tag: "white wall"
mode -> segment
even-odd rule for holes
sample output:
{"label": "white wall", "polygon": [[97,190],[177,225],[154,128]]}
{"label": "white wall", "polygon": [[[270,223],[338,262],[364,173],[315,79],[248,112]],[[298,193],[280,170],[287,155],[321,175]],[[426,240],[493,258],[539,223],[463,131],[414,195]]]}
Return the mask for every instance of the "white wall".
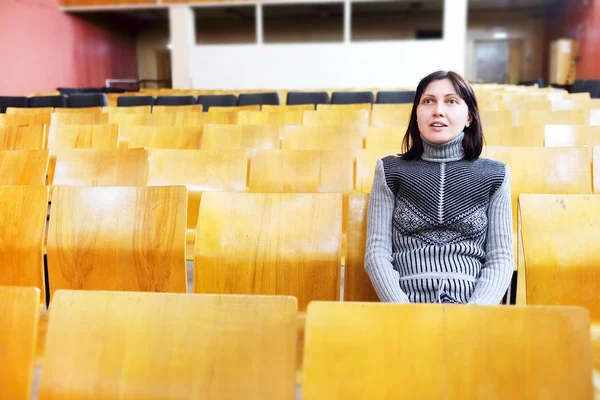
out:
{"label": "white wall", "polygon": [[[444,0],[444,40],[342,43],[294,44],[204,45],[194,45],[189,53],[190,63],[191,86],[196,89],[303,89],[326,88],[375,88],[414,87],[423,76],[438,69],[453,70],[460,73],[465,73],[467,0]],[[173,68],[173,81],[177,82],[177,69]],[[173,60],[177,50],[173,48]]]}

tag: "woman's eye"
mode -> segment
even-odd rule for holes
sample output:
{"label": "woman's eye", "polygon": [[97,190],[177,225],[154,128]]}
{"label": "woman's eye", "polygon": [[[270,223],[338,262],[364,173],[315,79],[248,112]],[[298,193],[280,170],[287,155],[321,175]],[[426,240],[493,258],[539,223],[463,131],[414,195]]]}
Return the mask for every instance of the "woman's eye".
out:
{"label": "woman's eye", "polygon": [[451,104],[456,104],[458,103],[456,99],[450,99],[449,102]]}
{"label": "woman's eye", "polygon": [[432,104],[433,101],[430,99],[426,99],[422,102],[425,104]]}

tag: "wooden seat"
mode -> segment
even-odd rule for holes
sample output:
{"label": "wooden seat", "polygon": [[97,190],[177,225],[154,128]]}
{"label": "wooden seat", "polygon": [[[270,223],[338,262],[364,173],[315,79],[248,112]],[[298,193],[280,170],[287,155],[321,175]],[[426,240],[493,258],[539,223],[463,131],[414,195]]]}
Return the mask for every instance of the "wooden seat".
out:
{"label": "wooden seat", "polygon": [[49,119],[55,107],[44,107],[28,108],[10,107],[6,107],[6,114],[20,114],[18,115],[27,114],[39,114],[46,115]]}
{"label": "wooden seat", "polygon": [[109,106],[103,107],[102,111],[109,114],[109,118],[116,115],[150,115],[152,110],[152,106],[149,105],[145,106],[138,106],[118,107],[114,106],[114,107]]}
{"label": "wooden seat", "polygon": [[370,193],[373,181],[377,161],[382,158],[391,155],[398,154],[398,149],[374,148],[376,149],[371,149],[363,150],[358,153],[356,171],[356,190],[365,193]]}
{"label": "wooden seat", "polygon": [[324,111],[331,110],[336,111],[361,110],[365,110],[371,113],[372,107],[372,103],[361,103],[359,104],[316,104],[316,111]]}
{"label": "wooden seat", "polygon": [[0,185],[21,185],[42,186],[46,184],[46,176],[48,167],[49,157],[48,150],[42,149],[40,150],[14,150],[0,151]]}
{"label": "wooden seat", "polygon": [[315,105],[313,104],[286,105],[270,105],[264,104],[261,108],[262,111],[272,112],[274,111],[278,112],[297,111],[315,111]]}
{"label": "wooden seat", "polygon": [[63,114],[67,115],[80,114],[102,114],[102,111],[103,107],[94,107],[72,108],[58,108],[58,107],[54,109],[54,114]]}
{"label": "wooden seat", "polygon": [[521,147],[490,147],[485,148],[482,157],[498,160],[508,164],[511,170],[511,185],[513,213],[513,227],[515,234],[517,230],[517,212],[518,196],[525,193],[550,194],[590,194],[592,190],[592,183],[590,167],[590,158],[588,149],[579,147],[565,148]]}
{"label": "wooden seat", "polygon": [[369,149],[378,148],[397,149],[397,153],[401,151],[403,138],[406,132],[407,131],[400,126],[389,126],[375,127],[373,126],[368,129],[365,142],[365,148]]}
{"label": "wooden seat", "polygon": [[544,145],[547,147],[562,147],[585,146],[600,146],[600,126],[574,125],[545,125]]}
{"label": "wooden seat", "polygon": [[203,130],[202,126],[179,128],[160,126],[135,126],[124,128],[126,135],[129,139],[128,148],[166,149],[176,149],[183,150],[200,149],[202,146],[202,136]]}
{"label": "wooden seat", "polygon": [[519,208],[521,225],[519,232],[519,249],[523,251],[519,255],[519,286],[524,285],[518,299],[519,304],[540,305],[574,305],[586,307],[589,311],[592,323],[600,323],[600,303],[598,293],[600,293],[600,244],[597,240],[600,236],[600,196],[590,195],[571,195],[554,194],[550,195],[520,195]]}
{"label": "wooden seat", "polygon": [[313,111],[304,111],[303,125],[317,125],[321,126],[334,125],[364,125],[368,126],[370,122],[370,113],[366,110],[355,110],[333,109],[335,110]]}
{"label": "wooden seat", "polygon": [[485,134],[486,127],[494,126],[501,126],[499,127],[512,126],[513,124],[512,118],[512,113],[507,110],[502,110],[498,111],[484,111],[480,112],[481,123]]}
{"label": "wooden seat", "polygon": [[50,151],[50,158],[48,172],[48,182],[53,182],[57,154],[62,150],[76,148],[116,150],[118,148],[119,126],[115,124],[88,124],[72,125],[68,125],[52,126],[48,140],[48,147]]}
{"label": "wooden seat", "polygon": [[[168,113],[162,114],[126,114],[119,113],[115,114],[109,114],[109,122],[113,124],[118,124],[121,126],[172,126],[174,118],[172,114]],[[123,108],[136,108],[134,107],[120,107]]]}
{"label": "wooden seat", "polygon": [[40,290],[30,287],[0,287],[0,341],[0,386],[2,393],[2,398],[18,400],[30,400],[32,389],[38,321],[40,311]]}
{"label": "wooden seat", "polygon": [[593,192],[596,194],[600,194],[600,146],[595,146],[593,149]]}
{"label": "wooden seat", "polygon": [[238,114],[238,118],[237,123],[243,125],[259,125],[263,124],[286,125],[302,125],[304,110],[294,110],[292,111],[240,111]]}
{"label": "wooden seat", "polygon": [[518,126],[499,125],[485,126],[483,130],[484,135],[485,145],[489,146],[530,147],[544,147],[544,137],[545,125]]}
{"label": "wooden seat", "polygon": [[46,148],[46,127],[42,124],[37,124],[35,125],[0,125],[0,150],[36,150]]}
{"label": "wooden seat", "polygon": [[235,109],[227,111],[199,113],[201,112],[178,112],[173,114],[173,125],[176,127],[195,127],[207,124],[236,124],[238,113]]}
{"label": "wooden seat", "polygon": [[177,185],[187,185],[188,193],[187,230],[186,237],[186,259],[193,259],[193,253],[201,196],[203,191],[238,191],[243,192],[247,190],[246,186],[248,163],[248,155],[246,150],[176,150],[152,149],[149,154],[148,185],[154,186]]}
{"label": "wooden seat", "polygon": [[280,149],[280,127],[276,125],[227,125],[209,124],[204,126],[202,149]]}
{"label": "wooden seat", "polygon": [[224,113],[222,112],[228,113],[232,112],[236,113],[240,111],[260,111],[262,106],[258,105],[245,105],[241,106],[232,107],[216,106],[210,106],[208,112],[213,113]]}
{"label": "wooden seat", "polygon": [[276,294],[296,296],[299,310],[304,311],[310,300],[338,300],[340,296],[340,277],[342,218],[342,194],[280,194],[207,192],[203,194],[198,222],[194,264],[194,292],[202,293]]}
{"label": "wooden seat", "polygon": [[405,131],[410,120],[410,114],[412,110],[412,104],[373,104],[373,111],[371,117],[371,126],[401,126]]}
{"label": "wooden seat", "polygon": [[295,384],[296,300],[290,297],[195,295],[144,293],[61,291],[56,293],[48,329],[46,354],[39,389],[40,400],[57,399],[161,399],[178,400],[205,399],[209,400],[260,399],[294,400],[295,396]]}
{"label": "wooden seat", "polygon": [[583,125],[587,125],[589,117],[589,114],[587,110],[575,110],[553,111],[529,110],[516,112],[515,111],[513,121],[514,125],[524,126],[544,124]]}
{"label": "wooden seat", "polygon": [[0,286],[28,286],[40,288],[41,293],[38,302],[45,300],[43,249],[43,240],[46,224],[48,197],[48,188],[44,186],[0,186],[0,210],[2,208],[0,238]]}
{"label": "wooden seat", "polygon": [[58,154],[54,176],[52,184],[56,186],[140,186],[146,185],[148,173],[148,152],[144,149],[122,149],[118,150],[92,149],[61,149]]}
{"label": "wooden seat", "polygon": [[0,127],[6,125],[36,125],[38,124],[50,126],[51,117],[46,114],[26,113],[19,113],[17,114],[0,114]]}
{"label": "wooden seat", "polygon": [[170,187],[77,187],[55,186],[51,208],[47,250],[49,280],[51,296],[57,289],[186,292],[185,241],[185,225],[187,202],[187,190],[184,186]]}
{"label": "wooden seat", "polygon": [[328,126],[304,125],[284,126],[282,132],[282,149],[297,150],[351,150],[355,152],[363,148],[363,141],[366,136],[368,127],[363,125],[332,125]]}
{"label": "wooden seat", "polygon": [[364,263],[366,242],[367,217],[369,193],[352,193],[349,197],[349,209],[347,219],[347,252],[345,262],[344,301],[378,302],[379,300],[375,292],[369,277],[364,270]]}
{"label": "wooden seat", "polygon": [[522,307],[430,305],[415,305],[315,302],[309,305],[306,324],[303,396],[304,400],[335,399],[347,400],[416,398],[457,400],[468,399],[593,399],[593,390],[591,377],[592,365],[589,320],[586,310],[576,307]]}
{"label": "wooden seat", "polygon": [[165,106],[155,105],[152,109],[152,113],[155,114],[173,113],[182,112],[202,112],[202,105],[191,105],[169,106]]}

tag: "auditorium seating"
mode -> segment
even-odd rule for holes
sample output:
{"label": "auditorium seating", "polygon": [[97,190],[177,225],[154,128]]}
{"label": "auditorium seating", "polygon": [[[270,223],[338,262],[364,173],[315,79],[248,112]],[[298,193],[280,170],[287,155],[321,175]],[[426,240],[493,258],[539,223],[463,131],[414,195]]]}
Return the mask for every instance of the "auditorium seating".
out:
{"label": "auditorium seating", "polygon": [[282,145],[282,149],[287,149],[324,150],[351,150],[354,156],[363,146],[363,138],[366,136],[368,127],[357,125],[331,125],[327,126],[305,125],[292,126],[288,125],[283,127],[281,141]]}
{"label": "auditorium seating", "polygon": [[72,291],[58,291],[53,301],[47,337],[46,354],[40,380],[39,399],[119,399],[126,400],[160,398],[172,400],[203,399],[268,399],[295,400],[295,384],[296,300],[290,297],[194,295],[143,293]]}
{"label": "auditorium seating", "polygon": [[[103,107],[102,112],[109,114],[109,121],[112,116],[122,114],[131,114],[135,115],[139,114],[146,115],[150,115],[152,108],[150,105],[139,105],[141,106],[110,107],[112,106]],[[158,117],[162,114],[157,114]]]}
{"label": "auditorium seating", "polygon": [[247,149],[251,150],[268,149],[280,149],[280,127],[276,125],[242,125],[208,124],[204,125],[202,149]]}
{"label": "auditorium seating", "polygon": [[416,91],[379,91],[377,94],[376,103],[381,104],[413,104]]}
{"label": "auditorium seating", "polygon": [[117,107],[128,107],[149,106],[154,106],[154,97],[150,96],[119,96],[117,100]]}
{"label": "auditorium seating", "polygon": [[413,305],[313,302],[307,311],[302,398],[306,400],[341,399],[346,400],[408,398],[447,399],[515,398],[532,399],[593,399],[591,373],[592,359],[588,316],[586,310],[578,307],[458,307],[451,305]]}
{"label": "auditorium seating", "polygon": [[108,101],[106,95],[102,93],[92,93],[88,94],[76,94],[68,96],[67,101],[67,108],[80,108],[99,107],[103,107],[108,105]]}
{"label": "auditorium seating", "polygon": [[600,194],[600,146],[595,146],[593,149],[593,192],[596,194]]}
{"label": "auditorium seating", "polygon": [[153,114],[171,113],[188,112],[202,112],[202,106],[194,104],[176,105],[159,104],[156,102],[152,109]]}
{"label": "auditorium seating", "polygon": [[351,104],[321,104],[317,105],[316,110],[319,111],[333,111],[346,112],[350,110],[365,110],[370,113],[372,109],[372,103],[353,103]]}
{"label": "auditorium seating", "polygon": [[374,103],[374,96],[372,92],[368,92],[333,92],[331,98],[331,104],[349,104]]}
{"label": "auditorium seating", "polygon": [[319,104],[329,104],[329,94],[326,92],[288,92],[286,105],[298,105],[309,104],[315,106]]}
{"label": "auditorium seating", "polygon": [[38,150],[0,150],[0,185],[13,185],[42,186],[46,184],[46,177],[49,160],[49,154],[47,149],[40,149]]}
{"label": "auditorium seating", "polygon": [[58,289],[144,291],[186,293],[185,242],[185,232],[187,201],[187,189],[181,186],[147,187],[81,187],[55,186],[52,200],[47,245],[48,275],[51,297]]}
{"label": "auditorium seating", "polygon": [[401,152],[403,139],[406,132],[406,129],[401,126],[384,126],[378,127],[370,126],[366,134],[365,147],[368,149],[379,148],[396,149],[397,154]]}
{"label": "auditorium seating", "polygon": [[344,301],[379,302],[378,298],[374,290],[370,280],[364,269],[365,248],[366,244],[367,216],[369,193],[351,193],[349,197],[349,203],[347,217],[347,252],[345,262]]}
{"label": "auditorium seating", "polygon": [[193,96],[157,96],[154,105],[159,106],[180,106],[193,105],[197,104],[196,98]]}
{"label": "auditorium seating", "polygon": [[187,232],[186,231],[187,259],[193,259],[193,250],[198,220],[198,212],[202,193],[206,191],[223,191],[242,192],[246,191],[246,187],[248,163],[248,155],[246,149],[226,150],[219,149],[211,150],[177,150],[151,149],[149,155],[148,166],[148,185],[152,186],[175,185],[185,185],[188,191]]}
{"label": "auditorium seating", "polygon": [[49,126],[50,123],[51,115],[46,113],[31,113],[18,113],[12,114],[8,113],[4,114],[0,114],[0,127],[4,126],[13,125],[27,125],[40,124]]}
{"label": "auditorium seating", "polygon": [[340,296],[340,278],[342,215],[342,196],[338,194],[308,194],[232,193],[207,192],[202,195],[197,230],[194,264],[194,292],[199,293],[213,293],[290,295],[298,298],[298,311],[304,311],[310,300],[338,300]]}
{"label": "auditorium seating", "polygon": [[202,105],[202,111],[208,111],[211,107],[215,106],[224,107],[232,107],[237,106],[237,97],[234,95],[199,95],[197,103]]}
{"label": "auditorium seating", "polygon": [[544,144],[547,147],[553,147],[596,146],[600,146],[600,126],[570,125],[545,125]]}
{"label": "auditorium seating", "polygon": [[30,287],[0,287],[0,341],[0,388],[2,388],[2,398],[18,400],[31,400],[35,353],[35,346],[40,308],[40,293],[38,289]]}
{"label": "auditorium seating", "polygon": [[45,148],[46,138],[46,132],[45,125],[36,124],[34,125],[0,125],[0,150],[36,150]]}
{"label": "auditorium seating", "polygon": [[518,303],[532,305],[576,305],[586,307],[589,311],[592,323],[600,324],[600,304],[598,294],[600,290],[600,246],[598,240],[600,236],[600,197],[596,195],[538,194],[520,195],[519,202],[520,223],[519,238],[520,243],[519,266],[519,286],[523,285],[517,299]]}
{"label": "auditorium seating", "polygon": [[211,107],[208,112],[179,112],[173,113],[173,126],[178,127],[186,127],[201,126],[207,124],[237,124],[238,108],[228,107],[221,107],[228,110],[226,111],[213,111],[217,107]]}
{"label": "auditorium seating", "polygon": [[261,105],[261,111],[266,112],[264,111],[271,112],[276,112],[299,111],[314,111],[315,109],[314,105],[310,104],[299,104],[295,105]]}
{"label": "auditorium seating", "polygon": [[29,98],[29,108],[36,108],[55,107],[62,108],[67,107],[67,100],[66,96],[62,95],[58,95],[54,96],[34,96]]}
{"label": "auditorium seating", "polygon": [[389,126],[397,126],[401,127],[405,130],[408,127],[412,105],[392,104],[373,104],[371,125],[376,127]]}
{"label": "auditorium seating", "polygon": [[8,96],[0,96],[0,113],[6,113],[6,108],[10,107],[27,108],[28,106],[28,97]]}
{"label": "auditorium seating", "polygon": [[306,125],[317,125],[321,126],[334,125],[369,125],[370,117],[370,113],[366,110],[356,110],[349,109],[345,110],[334,110],[312,111],[304,111],[303,124]]}
{"label": "auditorium seating", "polygon": [[148,178],[148,151],[143,149],[62,149],[58,152],[52,184],[56,186],[145,186]]}
{"label": "auditorium seating", "polygon": [[202,144],[202,126],[192,127],[141,126],[128,128],[126,135],[128,138],[128,148],[166,149],[176,149],[183,150],[200,149]]}
{"label": "auditorium seating", "polygon": [[239,111],[237,118],[237,123],[241,125],[259,125],[263,124],[282,125],[302,125],[304,110],[293,110],[291,111]]}
{"label": "auditorium seating", "polygon": [[103,114],[103,109],[107,106],[90,106],[92,107],[70,108],[55,108],[52,115],[63,114]]}
{"label": "auditorium seating", "polygon": [[268,92],[264,93],[241,93],[239,96],[239,106],[255,105],[259,105],[261,106],[265,104],[274,105],[280,105],[280,100],[278,92]]}
{"label": "auditorium seating", "polygon": [[38,301],[45,300],[44,268],[42,248],[47,212],[48,188],[44,186],[0,186],[0,208],[3,212],[0,216],[2,230],[0,230],[0,286],[30,286],[40,288],[41,296]]}

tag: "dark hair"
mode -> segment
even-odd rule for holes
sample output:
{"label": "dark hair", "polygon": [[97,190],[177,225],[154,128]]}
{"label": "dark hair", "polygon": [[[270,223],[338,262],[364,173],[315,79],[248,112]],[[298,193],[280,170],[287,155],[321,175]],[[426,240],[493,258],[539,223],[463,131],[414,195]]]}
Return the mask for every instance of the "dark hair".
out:
{"label": "dark hair", "polygon": [[420,159],[423,153],[423,141],[418,127],[417,118],[417,109],[424,91],[431,82],[439,80],[447,79],[451,81],[457,93],[466,104],[468,108],[471,119],[471,124],[464,129],[464,136],[462,144],[466,160],[475,160],[480,156],[483,146],[483,132],[481,124],[481,120],[474,91],[470,85],[463,77],[456,73],[451,71],[437,71],[423,78],[419,83],[417,87],[410,118],[409,124],[403,140],[403,149],[404,153],[402,157],[407,160],[411,160]]}

